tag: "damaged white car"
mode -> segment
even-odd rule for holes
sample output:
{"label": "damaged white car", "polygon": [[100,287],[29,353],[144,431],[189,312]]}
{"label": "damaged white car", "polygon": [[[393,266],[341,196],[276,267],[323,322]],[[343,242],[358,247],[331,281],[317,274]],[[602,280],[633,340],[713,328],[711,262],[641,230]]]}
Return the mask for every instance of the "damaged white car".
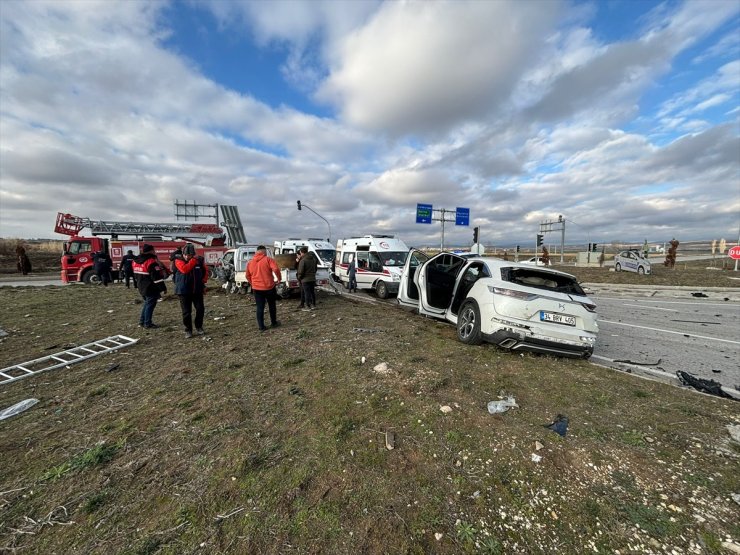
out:
{"label": "damaged white car", "polygon": [[414,308],[420,314],[446,320],[456,325],[459,340],[468,344],[479,344],[484,341],[515,351],[528,351],[568,357],[588,358],[592,355],[598,331],[596,308],[573,276],[551,269],[514,263],[492,258],[443,252],[430,258],[422,252],[412,249],[407,258],[401,278],[397,302],[403,306]]}

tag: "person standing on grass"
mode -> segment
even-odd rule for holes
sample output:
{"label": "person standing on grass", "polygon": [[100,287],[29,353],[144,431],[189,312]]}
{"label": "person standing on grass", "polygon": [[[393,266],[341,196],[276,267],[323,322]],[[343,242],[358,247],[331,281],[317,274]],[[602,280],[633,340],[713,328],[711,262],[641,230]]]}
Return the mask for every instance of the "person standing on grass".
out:
{"label": "person standing on grass", "polygon": [[166,286],[164,282],[165,276],[165,271],[157,258],[154,247],[149,244],[144,244],[142,248],[142,253],[134,259],[133,265],[133,270],[136,277],[138,290],[144,300],[139,322],[140,326],[148,329],[160,327],[152,322],[154,310],[162,292],[166,292]]}
{"label": "person standing on grass", "polygon": [[267,255],[265,246],[259,245],[254,256],[249,262],[246,269],[246,276],[255,298],[256,306],[256,316],[259,330],[263,332],[267,329],[264,322],[264,307],[267,302],[272,328],[277,327],[281,323],[277,320],[276,305],[276,277],[278,282],[282,279],[281,272],[274,260]]}
{"label": "person standing on grass", "polygon": [[26,275],[31,272],[31,264],[30,260],[27,255],[25,249],[22,245],[18,244],[16,248],[17,262],[17,267],[18,271],[22,273],[22,275]]}
{"label": "person standing on grass", "polygon": [[349,282],[348,285],[348,289],[350,293],[357,292],[356,271],[356,266],[355,262],[354,255],[350,255],[349,263],[348,268],[348,278]]}
{"label": "person standing on grass", "polygon": [[111,281],[112,260],[108,254],[102,250],[100,250],[93,255],[94,266],[95,272],[100,282],[106,287]]}
{"label": "person standing on grass", "polygon": [[185,330],[185,337],[190,339],[193,335],[193,322],[190,309],[195,308],[195,330],[198,335],[204,335],[203,322],[205,309],[204,304],[204,295],[208,278],[208,271],[202,257],[196,255],[196,251],[194,245],[187,243],[182,250],[182,255],[174,256],[174,263],[176,270],[173,277],[175,284],[175,293],[179,296],[183,323]]}
{"label": "person standing on grass", "polygon": [[133,262],[135,257],[132,250],[128,250],[126,255],[122,257],[119,268],[119,276],[125,277],[125,284],[126,288],[130,288],[130,281],[133,280],[133,284],[136,289],[137,284],[135,275],[133,271]]}
{"label": "person standing on grass", "polygon": [[301,255],[301,259],[298,265],[297,278],[302,284],[304,290],[306,307],[302,310],[315,310],[316,306],[315,290],[317,269],[318,265],[318,260],[313,252],[309,252],[308,247],[304,246],[300,248]]}
{"label": "person standing on grass", "polygon": [[[297,310],[305,308],[305,292],[300,278],[298,278],[298,282],[300,295],[300,302],[298,306],[297,305]],[[296,254],[296,269],[299,265],[303,254],[300,248],[299,248]]]}

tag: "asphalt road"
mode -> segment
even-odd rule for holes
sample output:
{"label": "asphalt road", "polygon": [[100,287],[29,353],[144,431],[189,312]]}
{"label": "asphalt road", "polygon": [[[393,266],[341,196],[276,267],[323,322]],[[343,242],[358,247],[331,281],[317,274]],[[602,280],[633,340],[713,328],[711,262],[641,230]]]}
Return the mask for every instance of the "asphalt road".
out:
{"label": "asphalt road", "polygon": [[599,334],[593,358],[594,362],[618,367],[617,361],[629,361],[635,366],[675,376],[676,371],[683,370],[701,378],[717,381],[730,390],[740,386],[740,303],[713,299],[647,298],[623,296],[613,297],[605,295],[590,297],[596,302],[599,318]]}

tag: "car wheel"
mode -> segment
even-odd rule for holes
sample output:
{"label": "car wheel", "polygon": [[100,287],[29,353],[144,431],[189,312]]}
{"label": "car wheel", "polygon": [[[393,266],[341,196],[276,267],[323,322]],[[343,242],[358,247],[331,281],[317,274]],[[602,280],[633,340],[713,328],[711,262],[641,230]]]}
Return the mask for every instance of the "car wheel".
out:
{"label": "car wheel", "polygon": [[376,292],[378,297],[382,299],[387,299],[389,295],[388,294],[388,289],[384,281],[379,281],[376,286]]}
{"label": "car wheel", "polygon": [[615,270],[616,272],[620,272],[621,270],[621,265],[620,263],[616,263],[615,266]]}
{"label": "car wheel", "polygon": [[637,272],[640,275],[644,275],[645,271],[643,266],[639,266]]}
{"label": "car wheel", "polygon": [[468,300],[463,304],[458,315],[457,330],[458,339],[465,344],[474,345],[482,344],[480,312],[476,302]]}
{"label": "car wheel", "polygon": [[82,280],[83,282],[88,285],[92,284],[96,285],[100,283],[99,276],[91,269],[83,273]]}

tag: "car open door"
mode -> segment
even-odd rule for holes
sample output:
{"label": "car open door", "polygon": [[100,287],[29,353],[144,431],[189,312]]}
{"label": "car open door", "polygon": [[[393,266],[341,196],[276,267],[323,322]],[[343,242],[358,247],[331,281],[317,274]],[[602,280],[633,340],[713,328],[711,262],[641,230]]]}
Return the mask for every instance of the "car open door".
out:
{"label": "car open door", "polygon": [[406,306],[412,307],[418,310],[420,298],[418,289],[414,279],[417,271],[429,258],[425,253],[415,249],[410,249],[400,279],[399,291],[397,297],[399,304]]}
{"label": "car open door", "polygon": [[420,299],[419,308],[419,313],[433,317],[444,318],[450,308],[458,277],[462,269],[466,264],[466,258],[447,252],[442,252],[428,260],[425,264],[418,269],[414,277],[414,282],[417,287]]}

